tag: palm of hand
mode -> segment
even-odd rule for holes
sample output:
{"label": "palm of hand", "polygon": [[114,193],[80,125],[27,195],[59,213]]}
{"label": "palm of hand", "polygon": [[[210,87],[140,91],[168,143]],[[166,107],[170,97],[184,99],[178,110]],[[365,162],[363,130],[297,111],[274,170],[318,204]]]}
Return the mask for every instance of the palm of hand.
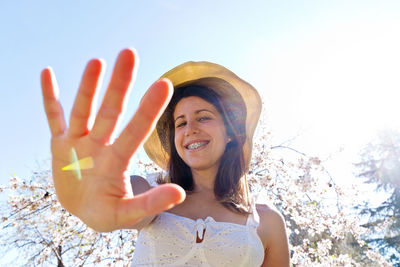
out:
{"label": "palm of hand", "polygon": [[[151,132],[170,98],[172,91],[172,86],[168,80],[160,80],[152,85],[142,100],[136,113],[121,134],[113,144],[109,143],[123,109],[125,97],[134,77],[135,51],[127,49],[121,52],[117,60],[107,91],[92,128],[88,125],[92,112],[92,104],[102,76],[103,61],[96,59],[89,62],[83,75],[80,87],[71,113],[69,127],[67,128],[57,94],[57,85],[53,74],[50,68],[43,70],[41,78],[44,104],[52,136],[51,142],[53,179],[59,201],[68,211],[77,216],[89,226],[98,231],[109,231],[122,228],[128,228],[147,216],[156,214],[184,200],[184,192],[180,187],[170,184],[157,187],[141,195],[133,196],[129,180],[126,174],[130,159],[137,149]],[[78,158],[91,157],[94,163],[94,168],[82,170],[82,179],[77,179],[73,171],[62,171],[62,167],[70,164],[70,152],[73,147],[76,151]]]}

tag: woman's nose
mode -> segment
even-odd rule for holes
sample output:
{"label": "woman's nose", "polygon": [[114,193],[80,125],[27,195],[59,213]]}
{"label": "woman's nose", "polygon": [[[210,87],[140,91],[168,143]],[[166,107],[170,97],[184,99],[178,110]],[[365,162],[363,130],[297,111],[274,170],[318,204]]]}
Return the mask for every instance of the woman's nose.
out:
{"label": "woman's nose", "polygon": [[199,131],[196,123],[196,122],[190,121],[191,122],[187,122],[186,129],[186,133],[185,131],[186,136],[193,134],[199,133],[197,132]]}

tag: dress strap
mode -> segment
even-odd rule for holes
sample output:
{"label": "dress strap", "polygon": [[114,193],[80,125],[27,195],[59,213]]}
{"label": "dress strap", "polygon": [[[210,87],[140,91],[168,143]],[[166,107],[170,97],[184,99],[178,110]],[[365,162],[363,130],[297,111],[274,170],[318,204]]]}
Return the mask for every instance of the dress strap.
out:
{"label": "dress strap", "polygon": [[250,199],[251,203],[251,209],[252,213],[248,215],[250,216],[248,217],[246,225],[247,224],[249,226],[258,227],[259,223],[259,215],[257,211],[256,206],[257,195],[252,195]]}

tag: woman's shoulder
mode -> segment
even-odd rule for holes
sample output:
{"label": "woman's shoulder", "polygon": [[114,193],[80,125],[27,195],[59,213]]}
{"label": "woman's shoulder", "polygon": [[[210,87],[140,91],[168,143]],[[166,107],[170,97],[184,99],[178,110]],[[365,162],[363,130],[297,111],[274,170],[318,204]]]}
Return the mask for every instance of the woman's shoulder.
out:
{"label": "woman's shoulder", "polygon": [[258,233],[262,239],[265,250],[265,256],[264,261],[262,266],[289,266],[289,248],[284,217],[282,215],[274,206],[267,204],[256,204],[256,207],[260,220],[258,231]]}
{"label": "woman's shoulder", "polygon": [[263,221],[270,223],[279,222],[279,221],[283,222],[284,220],[282,215],[273,205],[265,203],[256,203],[256,209],[258,214],[260,218],[260,222]]}
{"label": "woman's shoulder", "polygon": [[130,175],[130,180],[132,188],[133,194],[136,195],[143,193],[149,190],[151,187],[149,183],[146,179],[141,176],[136,175],[132,175],[131,177]]}
{"label": "woman's shoulder", "polygon": [[272,205],[264,203],[256,203],[256,209],[259,216],[259,226],[258,231],[264,243],[264,247],[268,248],[287,239],[286,234],[286,230],[284,218],[280,212]]}
{"label": "woman's shoulder", "polygon": [[143,193],[149,190],[154,187],[155,187],[154,183],[151,183],[151,180],[148,179],[138,175],[131,175],[130,178],[131,185],[132,187],[133,195],[138,195]]}

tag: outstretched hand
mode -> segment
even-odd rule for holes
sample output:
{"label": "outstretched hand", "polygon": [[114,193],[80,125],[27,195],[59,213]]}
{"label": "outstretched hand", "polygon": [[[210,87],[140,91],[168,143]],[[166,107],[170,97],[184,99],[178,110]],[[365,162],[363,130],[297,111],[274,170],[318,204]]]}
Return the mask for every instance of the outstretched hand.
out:
{"label": "outstretched hand", "polygon": [[[133,196],[129,178],[126,174],[130,159],[150,134],[168,103],[172,95],[173,90],[171,82],[166,79],[160,79],[151,86],[141,101],[136,113],[117,139],[111,144],[111,137],[124,108],[125,98],[134,78],[135,60],[136,56],[134,50],[126,49],[119,54],[103,101],[94,122],[93,127],[90,126],[96,90],[100,87],[104,64],[102,60],[94,59],[87,64],[70,116],[69,128],[66,124],[62,108],[58,99],[58,88],[53,71],[49,68],[44,69],[41,74],[41,81],[44,105],[51,132],[52,172],[57,196],[60,202],[68,211],[77,216],[90,227],[98,231],[110,231],[123,228],[130,228],[145,217],[156,214],[173,206],[183,201],[185,194],[181,187],[171,184],[161,185],[137,196]],[[63,167],[71,163],[70,154],[73,148],[76,152],[78,159],[91,157],[94,164],[93,168],[81,170],[82,179],[78,179],[74,171],[62,171]]]}

